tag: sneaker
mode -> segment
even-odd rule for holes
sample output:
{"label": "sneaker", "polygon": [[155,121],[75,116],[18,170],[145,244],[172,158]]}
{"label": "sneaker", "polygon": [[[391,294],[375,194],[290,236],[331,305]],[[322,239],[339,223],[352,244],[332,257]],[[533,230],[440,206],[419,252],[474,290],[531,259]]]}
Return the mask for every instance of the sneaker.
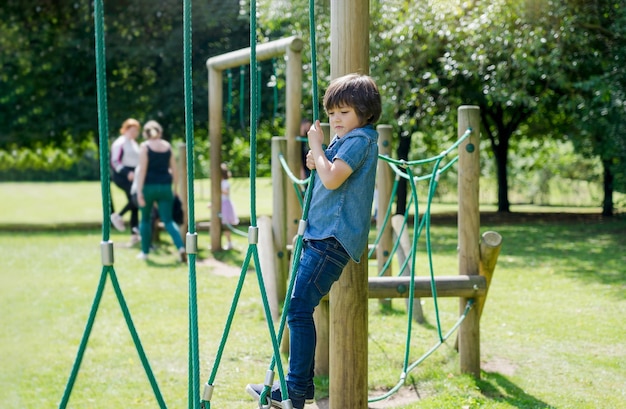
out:
{"label": "sneaker", "polygon": [[187,255],[186,251],[184,247],[180,247],[182,248],[179,248],[179,261],[183,263],[186,263],[187,261]]}
{"label": "sneaker", "polygon": [[110,217],[112,225],[119,231],[124,231],[125,229],[125,224],[123,219],[119,214],[115,213],[112,213]]}
{"label": "sneaker", "polygon": [[[269,396],[271,407],[278,409],[282,409],[282,396],[279,383],[275,382],[271,389],[270,396]],[[256,400],[258,401],[265,386],[261,384],[248,384],[246,387],[246,392]],[[304,400],[297,402],[297,400],[292,399],[291,401],[293,409],[303,409],[305,402]]]}
{"label": "sneaker", "polygon": [[148,260],[148,254],[141,252],[136,256],[137,259],[144,260]]}

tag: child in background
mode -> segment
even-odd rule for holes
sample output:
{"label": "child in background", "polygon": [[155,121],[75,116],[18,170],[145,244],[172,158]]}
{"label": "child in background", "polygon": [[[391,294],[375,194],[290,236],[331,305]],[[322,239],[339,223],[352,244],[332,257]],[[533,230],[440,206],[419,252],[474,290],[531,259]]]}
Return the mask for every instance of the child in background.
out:
{"label": "child in background", "polygon": [[226,163],[222,163],[221,166],[221,216],[222,230],[227,239],[227,245],[224,249],[229,250],[233,248],[231,233],[229,226],[239,225],[239,220],[236,214],[234,206],[230,198],[230,186],[229,179],[232,175]]}
{"label": "child in background", "polygon": [[[310,150],[306,158],[306,166],[317,171],[313,184],[308,223],[305,231],[303,248],[288,311],[288,321],[290,332],[290,346],[289,367],[286,379],[289,397],[294,409],[302,409],[305,403],[314,399],[314,361],[316,338],[313,311],[320,301],[330,290],[332,285],[340,276],[349,259],[358,262],[366,247],[370,224],[378,155],[377,134],[374,125],[381,115],[381,100],[376,84],[370,76],[351,74],[333,80],[329,86],[324,97],[324,104],[334,136],[326,151],[322,146],[324,137],[319,120],[308,131]],[[275,382],[268,396],[273,407],[281,408],[282,397],[279,383]],[[249,384],[245,390],[257,400],[261,394],[265,385]]]}

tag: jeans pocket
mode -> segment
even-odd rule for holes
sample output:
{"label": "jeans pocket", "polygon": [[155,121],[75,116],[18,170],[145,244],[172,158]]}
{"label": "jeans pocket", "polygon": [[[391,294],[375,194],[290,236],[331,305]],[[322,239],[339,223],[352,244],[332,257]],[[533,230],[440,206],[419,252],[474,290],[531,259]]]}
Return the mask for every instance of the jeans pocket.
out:
{"label": "jeans pocket", "polygon": [[324,297],[330,290],[333,283],[339,279],[347,262],[347,258],[343,259],[333,257],[328,254],[324,256],[324,260],[314,279],[314,284],[322,297]]}

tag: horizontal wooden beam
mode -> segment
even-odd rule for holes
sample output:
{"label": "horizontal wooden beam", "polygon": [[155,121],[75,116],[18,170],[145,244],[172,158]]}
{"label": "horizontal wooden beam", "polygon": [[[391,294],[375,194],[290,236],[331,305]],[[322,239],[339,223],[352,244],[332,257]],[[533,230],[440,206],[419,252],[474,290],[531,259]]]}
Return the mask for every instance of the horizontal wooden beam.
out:
{"label": "horizontal wooden beam", "polygon": [[[435,286],[438,297],[459,297],[472,298],[486,294],[487,285],[485,277],[476,275],[472,276],[459,275],[457,276],[441,276],[435,277]],[[369,277],[369,298],[407,298],[409,293],[410,277],[406,276],[400,276],[398,277]],[[426,297],[432,297],[430,277],[414,277],[414,298]]]}
{"label": "horizontal wooden beam", "polygon": [[[256,48],[257,61],[261,61],[284,55],[287,48],[298,53],[303,49],[303,42],[299,37],[293,36],[260,44]],[[206,62],[207,68],[222,71],[231,68],[250,64],[250,60],[251,48],[247,48],[234,51],[209,58]]]}

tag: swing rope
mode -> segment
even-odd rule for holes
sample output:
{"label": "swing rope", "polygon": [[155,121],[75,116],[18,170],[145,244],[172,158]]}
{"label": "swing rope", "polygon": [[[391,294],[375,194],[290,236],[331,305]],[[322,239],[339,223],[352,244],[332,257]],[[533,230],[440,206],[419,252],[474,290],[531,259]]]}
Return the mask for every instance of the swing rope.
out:
{"label": "swing rope", "polygon": [[129,331],[157,401],[160,408],[165,409],[166,405],[163,398],[133,322],[113,265],[114,261],[113,243],[110,239],[110,224],[109,220],[111,199],[110,191],[109,156],[109,136],[106,84],[106,69],[103,0],[94,0],[94,26],[97,94],[100,166],[101,182],[101,192],[103,219],[102,229],[101,256],[103,266],[99,282],[84,332],[79,347],[59,408],[63,409],[67,407],[84,355],[106,284],[106,278],[109,277]]}
{"label": "swing rope", "polygon": [[187,188],[187,219],[188,231],[186,235],[186,251],[188,255],[189,307],[189,356],[188,401],[190,409],[196,409],[200,407],[199,397],[200,393],[199,343],[198,336],[197,276],[196,271],[196,260],[198,249],[195,221],[195,201],[194,182],[195,178],[194,159],[194,150],[193,105],[192,65],[192,5],[191,0],[184,0],[183,9],[183,31],[184,81],[185,116],[186,154]]}
{"label": "swing rope", "polygon": [[[279,346],[284,327],[282,324],[277,338],[261,270],[257,247],[258,237],[256,202],[256,180],[257,134],[259,104],[259,85],[260,79],[258,74],[256,50],[257,44],[256,33],[257,29],[256,18],[256,0],[250,0],[250,145],[251,149],[250,156],[250,195],[251,225],[248,232],[249,247],[243,265],[220,343],[209,379],[205,386],[201,404],[203,408],[210,409],[215,380],[226,344],[243,286],[249,263],[253,259],[262,300],[266,320],[273,350],[273,358],[272,369],[276,364],[283,396],[288,396],[283,367],[280,358]],[[266,384],[273,382],[273,374],[266,376]],[[260,399],[261,403],[265,398],[264,393]]]}

